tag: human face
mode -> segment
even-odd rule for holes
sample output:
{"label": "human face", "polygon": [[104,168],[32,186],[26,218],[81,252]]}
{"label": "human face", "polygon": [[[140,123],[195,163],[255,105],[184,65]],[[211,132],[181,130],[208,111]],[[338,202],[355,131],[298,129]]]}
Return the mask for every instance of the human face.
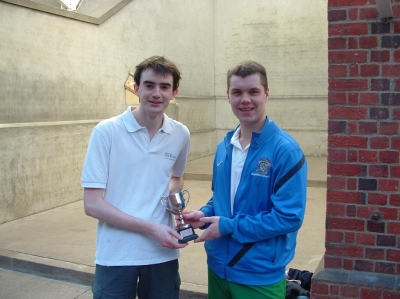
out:
{"label": "human face", "polygon": [[176,95],[178,92],[178,88],[173,92],[173,78],[171,74],[164,75],[155,73],[153,69],[147,69],[142,72],[140,80],[140,85],[134,85],[134,89],[136,93],[140,100],[140,110],[145,114],[151,117],[163,114],[169,103]]}
{"label": "human face", "polygon": [[257,132],[261,131],[261,130],[264,125],[266,116],[265,109],[265,105],[269,97],[269,89],[265,90],[260,81],[260,75],[256,73],[243,78],[240,76],[233,75],[230,79],[230,86],[228,91],[227,89],[228,99],[233,112],[238,119],[242,127],[245,127]]}

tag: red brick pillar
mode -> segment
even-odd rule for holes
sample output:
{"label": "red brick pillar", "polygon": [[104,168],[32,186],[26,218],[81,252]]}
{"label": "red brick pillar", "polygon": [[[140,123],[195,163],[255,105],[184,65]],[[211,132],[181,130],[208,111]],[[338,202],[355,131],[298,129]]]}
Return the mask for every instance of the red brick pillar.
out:
{"label": "red brick pillar", "polygon": [[329,76],[328,174],[327,185],[326,249],[323,261],[324,267],[313,274],[311,299],[345,298],[382,299],[400,299],[400,198],[399,189],[400,167],[399,158],[400,142],[399,131],[400,109],[400,9],[400,0],[391,0],[394,18],[390,20],[383,20],[379,18],[375,0],[328,0],[329,37],[328,42]]}

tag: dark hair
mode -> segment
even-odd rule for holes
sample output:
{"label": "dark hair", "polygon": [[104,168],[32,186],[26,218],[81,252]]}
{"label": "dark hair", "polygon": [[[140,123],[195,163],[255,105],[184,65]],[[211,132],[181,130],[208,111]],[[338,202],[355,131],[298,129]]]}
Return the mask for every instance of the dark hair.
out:
{"label": "dark hair", "polygon": [[153,56],[146,59],[136,66],[136,69],[134,75],[134,81],[138,87],[139,86],[142,72],[147,69],[152,69],[157,74],[161,74],[166,75],[171,74],[173,78],[173,90],[175,91],[179,86],[179,80],[181,79],[180,72],[176,65],[170,60],[163,56]]}
{"label": "dark hair", "polygon": [[264,67],[260,64],[254,61],[248,60],[240,62],[231,68],[230,68],[227,74],[227,86],[229,91],[230,84],[230,80],[233,75],[240,76],[243,78],[250,75],[258,73],[259,75],[260,73],[260,82],[261,84],[264,88],[266,91],[268,88],[268,83],[266,71]]}

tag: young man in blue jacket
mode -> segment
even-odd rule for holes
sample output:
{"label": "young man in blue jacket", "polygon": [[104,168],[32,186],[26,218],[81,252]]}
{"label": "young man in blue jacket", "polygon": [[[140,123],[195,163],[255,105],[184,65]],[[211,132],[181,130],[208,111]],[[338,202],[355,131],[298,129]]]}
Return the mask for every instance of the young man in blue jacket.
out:
{"label": "young man in blue jacket", "polygon": [[269,92],[265,67],[253,61],[244,61],[234,66],[228,71],[227,80],[228,85],[227,96],[233,112],[238,119],[240,124],[236,129],[228,133],[218,146],[213,165],[212,197],[207,204],[198,211],[187,211],[184,216],[186,221],[190,223],[196,228],[202,227],[207,228],[195,242],[205,241],[208,267],[208,290],[210,299],[240,299],[244,298],[261,299],[284,299],[286,286],[285,274],[286,266],[294,258],[297,233],[302,224],[306,207],[307,163],[303,153],[296,141],[266,116],[265,105],[269,98]]}

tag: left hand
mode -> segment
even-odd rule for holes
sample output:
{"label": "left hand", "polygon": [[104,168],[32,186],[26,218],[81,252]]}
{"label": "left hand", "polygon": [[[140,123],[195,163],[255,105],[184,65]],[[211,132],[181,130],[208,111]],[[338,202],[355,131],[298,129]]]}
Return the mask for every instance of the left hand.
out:
{"label": "left hand", "polygon": [[219,228],[219,221],[220,217],[218,216],[214,216],[210,217],[205,217],[198,219],[205,224],[210,223],[209,227],[195,240],[194,241],[195,243],[212,240],[221,236]]}
{"label": "left hand", "polygon": [[[189,224],[193,226],[192,227],[196,229],[202,227],[206,224],[204,223],[199,220],[205,217],[205,216],[203,212],[201,211],[188,211],[184,210],[182,214],[183,214],[184,221]],[[179,216],[177,215],[175,218],[177,225],[180,225],[181,223]]]}

